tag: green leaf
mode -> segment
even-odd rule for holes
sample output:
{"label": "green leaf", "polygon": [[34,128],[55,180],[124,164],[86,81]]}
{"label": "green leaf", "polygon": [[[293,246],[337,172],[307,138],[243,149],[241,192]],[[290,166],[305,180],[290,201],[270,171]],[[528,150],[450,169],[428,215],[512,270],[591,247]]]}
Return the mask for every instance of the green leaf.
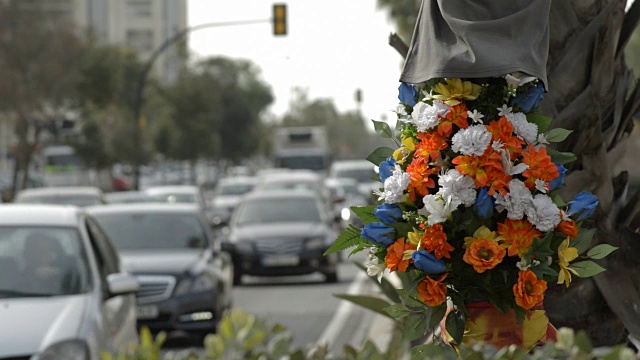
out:
{"label": "green leaf", "polygon": [[408,316],[412,313],[411,312],[407,307],[402,304],[394,304],[384,309],[390,316],[396,319],[400,319]]}
{"label": "green leaf", "polygon": [[377,297],[362,295],[338,294],[334,294],[335,297],[352,302],[358,305],[390,318],[392,318],[384,309],[392,305],[386,301],[381,299]]}
{"label": "green leaf", "polygon": [[551,278],[557,279],[559,273],[549,266],[548,266],[546,262],[541,262],[541,263],[537,265],[530,268],[534,273],[538,279],[543,279],[546,275]]}
{"label": "green leaf", "polygon": [[536,124],[538,127],[538,134],[546,132],[552,120],[552,118],[538,113],[530,113],[526,115],[527,119],[528,122]]}
{"label": "green leaf", "polygon": [[335,252],[344,250],[348,248],[362,244],[368,244],[369,241],[361,237],[361,229],[358,228],[352,225],[351,225],[343,231],[329,248],[325,252],[323,255],[328,255]]}
{"label": "green leaf", "polygon": [[567,205],[563,198],[560,196],[559,191],[555,190],[550,194],[550,195],[555,205],[559,207],[564,207]]}
{"label": "green leaf", "polygon": [[570,268],[575,270],[577,272],[577,276],[584,278],[594,276],[607,270],[592,261],[581,261],[571,265]]}
{"label": "green leaf", "polygon": [[551,158],[551,160],[555,163],[561,164],[563,165],[574,161],[578,159],[577,158],[575,154],[568,152],[561,152],[550,148],[546,148],[547,153]]}
{"label": "green leaf", "polygon": [[514,311],[516,318],[517,325],[518,324],[522,324],[526,315],[526,313],[527,311],[523,308],[517,305],[515,305]]}
{"label": "green leaf", "polygon": [[590,246],[593,237],[597,229],[589,229],[581,228],[576,238],[571,241],[569,246],[577,249],[579,254],[584,253]]}
{"label": "green leaf", "polygon": [[547,256],[552,256],[555,251],[551,248],[551,244],[553,233],[549,232],[541,239],[537,239],[539,238],[534,239],[532,245],[529,249],[525,255],[528,255],[528,258],[531,258],[533,256],[541,261],[547,258]]}
{"label": "green leaf", "polygon": [[592,352],[593,348],[590,340],[588,336],[585,332],[586,331],[580,331],[576,334],[575,341],[575,345],[579,348],[582,353],[589,354]]}
{"label": "green leaf", "polygon": [[411,349],[411,359],[414,360],[433,359],[431,358],[440,359],[458,359],[458,355],[452,347],[444,344],[425,344],[416,346]]}
{"label": "green leaf", "polygon": [[614,251],[618,249],[618,247],[616,247],[607,244],[603,244],[596,246],[587,252],[587,256],[593,259],[602,259]]}
{"label": "green leaf", "polygon": [[551,130],[547,133],[545,139],[549,142],[562,142],[574,131],[565,129],[560,128],[556,128]]}
{"label": "green leaf", "polygon": [[[393,286],[389,280],[384,277],[381,277],[379,282],[376,276],[370,276],[369,278],[374,282],[389,299],[395,303],[400,303],[401,301],[400,296],[397,289]],[[354,260],[354,264],[361,269],[366,272],[368,268],[363,264]]]}
{"label": "green leaf", "polygon": [[376,218],[373,214],[373,212],[376,208],[376,206],[372,205],[370,206],[354,206],[350,207],[350,210],[353,211],[356,216],[362,220],[365,225],[369,223],[376,222],[380,222],[380,220]]}
{"label": "green leaf", "polygon": [[393,138],[393,132],[390,127],[386,122],[380,121],[372,120],[376,134],[377,134],[383,138]]}
{"label": "green leaf", "polygon": [[379,147],[367,156],[366,160],[372,163],[377,166],[378,166],[389,157],[393,155],[394,151],[392,148],[386,147]]}
{"label": "green leaf", "polygon": [[402,328],[403,330],[403,339],[408,341],[412,341],[417,339],[425,335],[427,330],[426,321],[427,319],[424,313],[413,313],[408,316]]}
{"label": "green leaf", "polygon": [[464,313],[457,310],[452,310],[447,316],[445,323],[446,329],[449,334],[453,339],[456,344],[460,344],[462,340],[464,333],[465,321],[464,317]]}
{"label": "green leaf", "polygon": [[429,308],[430,312],[430,315],[428,324],[428,328],[430,329],[434,328],[439,325],[439,324],[444,317],[446,313],[447,309],[446,303],[444,303],[436,307],[433,307]]}

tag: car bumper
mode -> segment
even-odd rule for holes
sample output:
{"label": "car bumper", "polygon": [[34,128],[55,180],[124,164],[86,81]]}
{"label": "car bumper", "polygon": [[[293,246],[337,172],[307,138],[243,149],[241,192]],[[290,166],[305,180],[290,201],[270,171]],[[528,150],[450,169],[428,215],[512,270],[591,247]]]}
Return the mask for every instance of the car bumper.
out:
{"label": "car bumper", "polygon": [[310,250],[299,253],[289,254],[271,254],[249,253],[241,253],[237,252],[233,254],[234,264],[236,270],[242,274],[258,276],[273,276],[304,275],[319,272],[324,273],[335,272],[337,264],[337,258],[333,256],[323,256],[324,249],[320,250]]}

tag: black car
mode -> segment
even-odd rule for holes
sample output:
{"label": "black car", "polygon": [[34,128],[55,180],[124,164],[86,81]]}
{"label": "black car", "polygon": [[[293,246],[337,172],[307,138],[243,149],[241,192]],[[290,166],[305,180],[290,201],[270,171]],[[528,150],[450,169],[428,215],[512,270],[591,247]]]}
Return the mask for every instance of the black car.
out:
{"label": "black car", "polygon": [[209,227],[197,205],[187,204],[159,204],[138,204],[112,205],[90,208],[91,212],[113,241],[122,258],[125,267],[136,276],[140,284],[137,300],[138,326],[147,326],[153,331],[180,331],[197,335],[213,332],[225,309],[230,308],[232,304],[233,265],[228,254],[220,251],[220,243],[214,239]]}
{"label": "black car", "polygon": [[336,282],[338,278],[338,257],[336,253],[326,256],[322,255],[335,239],[336,234],[332,227],[332,220],[326,211],[322,202],[314,192],[307,190],[292,191],[254,192],[244,197],[233,214],[230,225],[227,246],[233,257],[235,273],[234,282],[239,285],[243,274],[258,276],[299,275],[319,272],[324,274],[327,282]]}

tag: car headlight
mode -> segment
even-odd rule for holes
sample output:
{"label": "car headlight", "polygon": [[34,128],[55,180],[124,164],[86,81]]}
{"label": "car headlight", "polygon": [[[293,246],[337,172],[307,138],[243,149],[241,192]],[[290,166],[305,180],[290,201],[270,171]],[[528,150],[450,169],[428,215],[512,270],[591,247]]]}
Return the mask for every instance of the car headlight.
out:
{"label": "car headlight", "polygon": [[56,360],[60,359],[77,360],[85,360],[89,359],[89,353],[87,343],[81,340],[78,339],[74,340],[69,340],[57,343],[50,346],[36,359],[41,360]]}
{"label": "car headlight", "polygon": [[341,211],[341,216],[342,220],[347,221],[351,218],[351,210],[348,208],[343,208]]}
{"label": "car headlight", "polygon": [[320,249],[325,247],[325,242],[323,238],[319,237],[317,238],[312,238],[307,240],[305,244],[305,246],[307,250]]}
{"label": "car headlight", "polygon": [[182,279],[178,284],[175,291],[175,295],[178,296],[183,295],[187,293],[195,293],[210,290],[215,288],[215,281],[209,276],[205,274],[200,275],[195,277],[190,277]]}
{"label": "car headlight", "polygon": [[243,253],[252,253],[253,251],[253,243],[249,241],[239,241],[235,243],[235,247],[238,252]]}

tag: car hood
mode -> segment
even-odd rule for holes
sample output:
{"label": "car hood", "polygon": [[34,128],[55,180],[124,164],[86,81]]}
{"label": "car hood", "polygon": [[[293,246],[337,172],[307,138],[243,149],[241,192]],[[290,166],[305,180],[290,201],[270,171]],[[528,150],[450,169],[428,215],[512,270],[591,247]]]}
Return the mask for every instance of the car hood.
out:
{"label": "car hood", "polygon": [[82,294],[78,295],[30,298],[22,298],[0,299],[0,334],[12,334],[0,340],[0,358],[11,356],[34,354],[45,349],[49,346],[60,341],[77,338],[80,326],[83,320],[89,300],[89,294]]}
{"label": "car hood", "polygon": [[238,241],[264,239],[268,238],[307,237],[326,236],[329,230],[326,224],[314,222],[287,222],[285,223],[261,224],[238,226],[232,229],[232,239]]}
{"label": "car hood", "polygon": [[205,256],[205,252],[201,250],[189,249],[184,250],[178,249],[172,249],[164,251],[125,251],[121,252],[122,262],[126,270],[133,274],[181,274],[189,270]]}

